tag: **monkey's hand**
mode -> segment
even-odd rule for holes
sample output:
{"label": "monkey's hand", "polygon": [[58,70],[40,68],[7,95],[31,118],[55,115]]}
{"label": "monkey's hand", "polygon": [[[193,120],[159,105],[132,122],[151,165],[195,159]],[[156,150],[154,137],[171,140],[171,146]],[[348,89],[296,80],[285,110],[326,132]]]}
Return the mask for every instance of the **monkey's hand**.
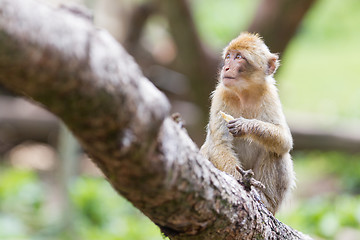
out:
{"label": "monkey's hand", "polygon": [[227,125],[228,128],[230,133],[235,137],[240,137],[245,135],[246,133],[246,119],[242,117],[241,117],[230,121],[229,122]]}
{"label": "monkey's hand", "polygon": [[250,191],[251,190],[251,186],[253,186],[261,190],[265,190],[265,186],[259,181],[254,179],[254,174],[252,170],[246,170],[246,171],[242,169],[238,166],[236,166],[236,170],[242,175],[242,179],[237,181],[242,185],[243,185],[246,191]]}

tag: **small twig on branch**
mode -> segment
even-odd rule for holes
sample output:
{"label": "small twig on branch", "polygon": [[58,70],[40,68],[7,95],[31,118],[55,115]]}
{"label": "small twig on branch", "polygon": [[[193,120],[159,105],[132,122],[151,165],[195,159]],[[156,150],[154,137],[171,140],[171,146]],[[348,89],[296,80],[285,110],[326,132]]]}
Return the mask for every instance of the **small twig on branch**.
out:
{"label": "small twig on branch", "polygon": [[254,179],[254,173],[251,169],[246,171],[237,166],[236,165],[236,170],[240,173],[242,177],[241,181],[238,182],[243,185],[246,191],[250,191],[251,190],[251,186],[253,186],[260,189],[261,190],[265,189],[265,187],[261,182]]}

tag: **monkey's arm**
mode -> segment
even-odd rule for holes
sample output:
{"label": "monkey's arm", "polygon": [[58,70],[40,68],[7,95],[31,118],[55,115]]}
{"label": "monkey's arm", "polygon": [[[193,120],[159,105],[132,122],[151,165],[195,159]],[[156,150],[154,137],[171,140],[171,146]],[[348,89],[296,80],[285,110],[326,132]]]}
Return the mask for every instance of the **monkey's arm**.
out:
{"label": "monkey's arm", "polygon": [[238,180],[242,177],[236,169],[237,166],[242,167],[232,147],[232,141],[233,137],[229,132],[223,120],[219,116],[215,115],[209,123],[207,131],[207,136],[205,142],[199,151],[213,163],[215,167],[221,170],[234,176]]}
{"label": "monkey's arm", "polygon": [[246,119],[241,117],[231,121],[227,125],[230,132],[235,137],[239,137],[241,136],[248,137],[252,140],[254,140],[266,146],[269,150],[278,154],[283,154],[289,152],[292,148],[293,143],[291,135],[289,130],[287,126],[285,127],[279,124],[279,125],[255,119]]}

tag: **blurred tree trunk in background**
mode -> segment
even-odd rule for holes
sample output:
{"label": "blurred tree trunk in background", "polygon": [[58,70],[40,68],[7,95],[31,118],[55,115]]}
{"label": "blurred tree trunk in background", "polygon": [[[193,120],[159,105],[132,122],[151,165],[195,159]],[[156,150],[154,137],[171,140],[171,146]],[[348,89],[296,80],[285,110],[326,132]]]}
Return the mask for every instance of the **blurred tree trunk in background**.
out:
{"label": "blurred tree trunk in background", "polygon": [[258,7],[254,18],[248,29],[251,32],[258,32],[265,40],[272,52],[276,52],[282,54],[285,50],[289,42],[293,37],[307,12],[316,1],[317,0],[262,0]]}

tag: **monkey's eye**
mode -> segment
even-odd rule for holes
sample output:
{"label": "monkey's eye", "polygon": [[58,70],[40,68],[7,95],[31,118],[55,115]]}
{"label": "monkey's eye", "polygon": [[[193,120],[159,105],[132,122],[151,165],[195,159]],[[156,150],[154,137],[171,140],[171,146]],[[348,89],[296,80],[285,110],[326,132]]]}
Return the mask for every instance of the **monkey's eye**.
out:
{"label": "monkey's eye", "polygon": [[225,59],[229,59],[230,57],[230,53],[227,53],[225,57]]}
{"label": "monkey's eye", "polygon": [[242,58],[241,54],[238,53],[236,56],[236,59],[241,59]]}

